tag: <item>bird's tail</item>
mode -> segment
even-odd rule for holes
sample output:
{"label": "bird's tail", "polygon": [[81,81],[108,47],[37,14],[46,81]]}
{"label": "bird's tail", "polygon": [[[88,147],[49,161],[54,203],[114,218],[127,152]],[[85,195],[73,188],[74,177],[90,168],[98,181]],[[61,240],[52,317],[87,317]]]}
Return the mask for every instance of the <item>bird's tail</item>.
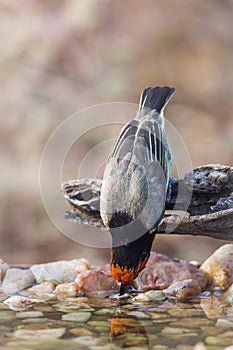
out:
{"label": "bird's tail", "polygon": [[140,100],[139,105],[138,115],[140,115],[142,110],[145,109],[156,110],[159,115],[163,110],[171,97],[174,93],[175,92],[175,88],[167,87],[169,86],[165,86],[163,87],[149,87],[143,90],[141,96]]}

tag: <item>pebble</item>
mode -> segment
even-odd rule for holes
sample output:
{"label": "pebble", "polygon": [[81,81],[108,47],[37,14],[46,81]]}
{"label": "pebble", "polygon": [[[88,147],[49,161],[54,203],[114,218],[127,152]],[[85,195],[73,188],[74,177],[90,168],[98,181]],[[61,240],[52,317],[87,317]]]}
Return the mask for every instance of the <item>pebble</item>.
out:
{"label": "pebble", "polygon": [[22,323],[25,324],[33,325],[36,324],[44,324],[52,321],[47,318],[43,317],[37,317],[35,318],[26,318],[22,320]]}
{"label": "pebble", "polygon": [[207,336],[205,339],[206,344],[209,345],[216,345],[227,346],[232,345],[233,339],[233,331],[227,331],[225,332],[220,334],[216,336]]}
{"label": "pebble", "polygon": [[177,334],[190,333],[190,329],[177,327],[167,326],[168,327],[164,327],[161,331],[163,333],[173,334]]}
{"label": "pebble", "polygon": [[30,292],[37,294],[43,294],[52,293],[54,291],[55,287],[54,283],[50,281],[46,281],[39,284],[33,286],[27,289],[27,292],[32,293]]}
{"label": "pebble", "polygon": [[4,304],[8,305],[9,308],[14,311],[21,311],[30,308],[36,303],[39,301],[36,299],[32,299],[20,296],[15,295],[10,297],[4,301]]}
{"label": "pebble", "polygon": [[166,299],[166,297],[165,293],[161,290],[153,290],[142,293],[139,293],[133,300],[142,302],[155,301],[162,301]]}
{"label": "pebble", "polygon": [[199,284],[201,289],[204,289],[207,283],[207,279],[199,269],[195,266],[184,260],[173,259],[163,254],[155,252],[151,252],[150,257],[145,268],[141,271],[136,280],[139,288],[143,290],[158,289],[163,290],[167,288],[177,281],[181,281],[189,279],[195,280]]}
{"label": "pebble", "polygon": [[226,319],[221,319],[219,318],[216,323],[216,326],[219,327],[224,328],[228,328],[233,329],[233,322]]}
{"label": "pebble", "polygon": [[86,346],[84,347],[88,347],[96,345],[102,345],[103,343],[103,339],[90,336],[79,336],[81,337],[74,338],[73,341],[77,342],[81,345]]}
{"label": "pebble", "polygon": [[53,262],[42,264],[37,264],[30,266],[30,270],[34,276],[37,283],[40,283],[46,281],[52,281],[56,284],[67,282],[71,282],[74,281],[78,274],[89,269],[90,267],[89,263],[87,259],[82,258],[80,259],[75,259],[68,261],[61,261]]}
{"label": "pebble", "polygon": [[133,316],[137,318],[138,319],[149,319],[150,317],[145,313],[141,311],[132,311],[128,312],[129,317],[130,316]]}
{"label": "pebble", "polygon": [[13,311],[9,311],[9,310],[7,311],[1,311],[0,314],[0,324],[10,323],[11,322],[15,320],[16,318],[15,313]]}
{"label": "pebble", "polygon": [[222,246],[217,250],[201,265],[200,270],[204,273],[207,278],[209,283],[214,287],[218,287],[225,290],[230,287],[233,282],[233,244],[227,244]]}
{"label": "pebble", "polygon": [[89,321],[88,324],[89,325],[93,327],[109,327],[109,323],[108,321],[104,321],[98,320],[98,321],[96,320],[92,320],[94,321]]}
{"label": "pebble", "polygon": [[11,268],[7,270],[6,274],[1,286],[4,293],[7,294],[14,294],[27,287],[35,282],[34,277],[30,270],[25,270],[17,268]]}
{"label": "pebble", "polygon": [[172,323],[172,326],[181,327],[191,329],[199,328],[203,326],[212,326],[214,325],[214,321],[206,319],[206,318],[195,317],[191,317],[189,318],[184,318],[179,320]]}
{"label": "pebble", "polygon": [[66,328],[56,328],[52,329],[42,329],[36,330],[22,329],[18,329],[13,332],[13,336],[17,338],[24,339],[44,339],[59,338],[63,336],[65,334]]}
{"label": "pebble", "polygon": [[110,309],[99,309],[95,311],[94,314],[97,315],[103,316],[108,315],[112,315],[114,314],[114,310]]}
{"label": "pebble", "polygon": [[14,341],[10,341],[6,343],[6,350],[14,350],[12,349],[21,350],[42,350],[40,349],[47,350],[77,350],[77,344],[70,340],[59,339],[53,338],[55,339],[34,339],[22,340],[18,338],[18,339]]}
{"label": "pebble", "polygon": [[203,316],[204,312],[202,310],[196,309],[187,309],[176,308],[168,310],[168,312],[170,315],[185,318],[187,318],[195,316]]}
{"label": "pebble", "polygon": [[172,285],[163,291],[169,296],[175,297],[180,300],[185,300],[190,297],[199,295],[201,292],[201,288],[199,284],[196,280],[191,279],[187,279],[183,281],[178,281],[172,284]]}
{"label": "pebble", "polygon": [[62,316],[62,320],[65,321],[69,321],[82,322],[86,322],[90,319],[92,315],[91,312],[73,312],[63,315]]}
{"label": "pebble", "polygon": [[63,283],[58,285],[55,290],[55,294],[61,298],[61,297],[65,299],[65,298],[69,297],[73,297],[77,296],[78,290],[78,286],[75,282],[71,282],[69,283]]}
{"label": "pebble", "polygon": [[201,299],[200,305],[203,310],[208,318],[211,319],[215,319],[220,317],[223,313],[224,307],[222,303],[220,302],[219,298],[218,298],[214,296],[209,297],[211,298],[207,298]]}
{"label": "pebble", "polygon": [[66,312],[66,313],[71,312],[78,311],[76,310],[83,311],[95,311],[95,309],[90,306],[86,303],[85,302],[85,298],[84,301],[82,297],[80,301],[79,298],[78,298],[74,298],[77,299],[73,302],[69,302],[67,299],[65,302],[61,302],[57,304],[53,305],[56,310],[62,312]]}
{"label": "pebble", "polygon": [[92,332],[89,330],[85,328],[80,328],[80,327],[78,328],[73,328],[68,330],[69,333],[76,336],[93,336],[93,332]]}
{"label": "pebble", "polygon": [[199,342],[195,344],[193,348],[193,350],[207,350],[207,349],[204,343],[203,342]]}
{"label": "pebble", "polygon": [[42,312],[40,311],[23,311],[21,312],[17,312],[16,315],[17,318],[30,318],[28,317],[33,318],[42,317],[44,316]]}

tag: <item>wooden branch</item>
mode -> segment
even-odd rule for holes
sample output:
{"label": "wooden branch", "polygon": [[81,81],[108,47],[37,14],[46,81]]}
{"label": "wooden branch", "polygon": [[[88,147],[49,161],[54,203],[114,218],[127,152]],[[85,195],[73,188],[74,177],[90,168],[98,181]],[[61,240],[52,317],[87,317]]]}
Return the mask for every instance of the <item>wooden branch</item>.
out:
{"label": "wooden branch", "polygon": [[[191,172],[187,173],[183,179],[171,179],[171,197],[166,209],[169,210],[159,225],[157,232],[163,234],[186,234],[207,236],[227,240],[233,240],[233,168],[221,165],[213,164],[196,168]],[[71,206],[71,210],[65,213],[65,218],[77,223],[92,225],[97,227],[104,228],[104,226],[100,216],[99,203],[102,180],[98,179],[80,179],[76,180],[70,180],[62,185],[62,190],[66,199]],[[184,213],[177,212],[177,210],[182,211]]]}

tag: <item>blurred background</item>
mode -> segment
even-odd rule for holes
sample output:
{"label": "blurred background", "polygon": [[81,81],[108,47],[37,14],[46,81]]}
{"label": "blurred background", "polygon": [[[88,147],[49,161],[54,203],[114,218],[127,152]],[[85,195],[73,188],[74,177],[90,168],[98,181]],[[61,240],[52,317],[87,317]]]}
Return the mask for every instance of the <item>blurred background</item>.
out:
{"label": "blurred background", "polygon": [[[144,0],[111,1],[107,0],[6,0],[0,0],[0,29],[1,39],[0,72],[1,81],[0,96],[1,117],[0,122],[1,163],[0,182],[1,209],[0,214],[0,257],[10,263],[23,263],[27,264],[78,257],[87,257],[93,265],[103,265],[109,261],[109,250],[86,247],[74,242],[60,233],[50,220],[42,203],[39,186],[39,172],[41,156],[46,143],[54,129],[68,117],[83,108],[106,102],[117,101],[137,103],[141,91],[144,87],[158,85],[170,85],[176,87],[176,93],[166,110],[166,117],[178,130],[188,148],[194,167],[209,163],[219,163],[232,166],[233,152],[233,49],[232,20],[233,2],[229,0],[175,0]],[[167,235],[156,239],[154,249],[175,257],[202,261],[224,242],[208,238]],[[73,161],[77,160],[96,144],[95,133],[84,139],[74,153]],[[89,228],[78,224],[76,229],[85,235]],[[98,162],[102,166],[105,160],[100,153]],[[125,123],[132,117],[125,115]],[[116,136],[116,130],[112,130],[112,137]],[[96,235],[100,235],[102,231],[96,230]]]}

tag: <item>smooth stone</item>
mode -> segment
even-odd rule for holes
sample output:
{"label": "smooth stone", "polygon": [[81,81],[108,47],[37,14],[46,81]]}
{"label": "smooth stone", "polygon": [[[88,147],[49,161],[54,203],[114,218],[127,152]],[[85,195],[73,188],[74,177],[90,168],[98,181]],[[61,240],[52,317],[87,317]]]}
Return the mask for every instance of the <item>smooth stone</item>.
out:
{"label": "smooth stone", "polygon": [[47,318],[41,318],[37,317],[39,318],[26,318],[22,320],[22,323],[25,324],[42,324],[50,322],[50,321],[52,321]]}
{"label": "smooth stone", "polygon": [[192,349],[195,350],[207,350],[207,348],[203,342],[197,342]]}
{"label": "smooth stone", "polygon": [[97,310],[93,313],[96,315],[101,315],[99,316],[104,315],[102,316],[109,315],[113,315],[114,313],[114,311],[110,309],[100,309],[98,310]]}
{"label": "smooth stone", "polygon": [[209,283],[214,287],[218,287],[222,289],[228,289],[233,282],[233,244],[225,244],[218,249],[201,265],[200,269],[204,274],[207,278]]}
{"label": "smooth stone", "polygon": [[14,312],[9,310],[7,311],[1,311],[0,314],[0,324],[8,323],[14,321],[16,318],[16,316]]}
{"label": "smooth stone", "polygon": [[53,282],[49,281],[45,281],[40,284],[35,285],[27,289],[27,292],[31,292],[37,294],[44,294],[51,293],[53,292],[55,288],[55,284]]}
{"label": "smooth stone", "polygon": [[157,301],[161,301],[166,299],[166,297],[165,293],[161,290],[152,290],[144,293],[140,293],[132,300],[140,301],[140,302]]}
{"label": "smooth stone", "polygon": [[122,350],[119,348],[113,347],[112,344],[106,344],[104,345],[97,345],[91,346],[90,345],[89,350]]}
{"label": "smooth stone", "polygon": [[79,298],[78,298],[74,298],[77,300],[71,302],[70,303],[68,299],[66,302],[61,302],[53,305],[53,306],[57,311],[64,312],[71,312],[79,310],[82,311],[95,311],[95,309],[91,307],[83,301],[83,298],[80,298],[81,299],[79,302]]}
{"label": "smooth stone", "polygon": [[12,296],[4,301],[5,304],[8,305],[9,308],[14,311],[21,311],[30,308],[36,303],[39,301],[36,299],[32,299],[15,295],[17,296]]}
{"label": "smooth stone", "polygon": [[99,345],[103,344],[103,340],[102,339],[91,336],[82,336],[75,338],[72,340],[86,347],[89,347],[95,345]]}
{"label": "smooth stone", "polygon": [[11,350],[16,349],[16,350],[20,349],[25,350],[27,349],[34,350],[77,350],[77,343],[74,342],[69,340],[59,339],[43,339],[27,340],[23,340],[17,339],[17,341],[10,341],[6,343],[6,350]]}
{"label": "smooth stone", "polygon": [[130,316],[134,316],[139,319],[149,319],[150,317],[145,313],[141,311],[132,311],[128,312],[129,317]]}
{"label": "smooth stone", "polygon": [[74,297],[77,296],[78,290],[78,286],[75,282],[72,282],[68,283],[63,283],[58,285],[55,290],[55,294],[60,297],[66,298],[72,296],[70,297]]}
{"label": "smooth stone", "polygon": [[69,329],[68,332],[73,335],[78,336],[93,336],[93,332],[92,332],[89,330],[85,328],[71,328],[73,329]]}
{"label": "smooth stone", "polygon": [[180,328],[177,327],[167,326],[168,327],[164,327],[161,331],[162,333],[175,334],[179,334],[190,333],[190,329],[182,328],[178,327]]}
{"label": "smooth stone", "polygon": [[179,281],[178,281],[172,284],[171,286],[164,290],[164,291],[166,295],[178,298],[180,300],[185,300],[190,297],[199,295],[201,292],[201,288],[199,282],[195,280],[191,279],[185,279],[187,280]]}
{"label": "smooth stone", "polygon": [[56,328],[52,329],[46,329],[32,330],[26,329],[28,330],[23,329],[19,329],[14,331],[13,334],[14,337],[22,339],[29,339],[27,340],[34,339],[49,339],[58,338],[62,337],[65,333],[66,329],[64,328]]}
{"label": "smooth stone", "polygon": [[40,311],[23,311],[21,312],[17,312],[16,315],[17,318],[33,318],[42,317],[44,316],[42,312]]}
{"label": "smooth stone", "polygon": [[6,274],[1,286],[2,289],[5,294],[14,294],[24,289],[35,282],[34,277],[30,270],[31,269],[25,270],[17,268],[11,268],[7,270]]}
{"label": "smooth stone", "polygon": [[225,332],[220,334],[216,336],[207,336],[205,339],[205,341],[207,345],[218,345],[225,346],[232,345],[233,337],[233,331],[227,331]]}
{"label": "smooth stone", "polygon": [[211,298],[201,299],[200,305],[203,310],[208,318],[211,319],[215,319],[222,315],[223,313],[224,306],[221,302],[218,297],[214,296],[209,297]]}
{"label": "smooth stone", "polygon": [[88,324],[89,325],[93,327],[109,327],[109,322],[107,321],[102,321],[92,320],[94,321],[89,321]]}
{"label": "smooth stone", "polygon": [[190,329],[199,328],[203,326],[212,326],[214,323],[214,321],[206,319],[206,318],[195,317],[191,317],[189,318],[184,318],[179,320],[172,323],[172,326],[186,328]]}
{"label": "smooth stone", "polygon": [[46,281],[52,281],[57,284],[66,282],[70,282],[74,281],[78,274],[89,269],[90,267],[89,263],[87,259],[81,258],[83,259],[75,259],[68,261],[60,261],[41,264],[31,265],[30,269],[35,278],[36,282],[39,283]]}
{"label": "smooth stone", "polygon": [[62,320],[65,321],[71,321],[82,322],[86,322],[90,319],[92,315],[91,312],[73,312],[63,315],[62,316]]}
{"label": "smooth stone", "polygon": [[168,313],[173,316],[181,317],[186,318],[195,316],[203,316],[204,314],[203,310],[193,309],[185,309],[175,308],[177,309],[172,309],[168,310]]}
{"label": "smooth stone", "polygon": [[233,322],[226,319],[218,319],[216,323],[216,327],[226,328],[230,328],[233,329]]}

